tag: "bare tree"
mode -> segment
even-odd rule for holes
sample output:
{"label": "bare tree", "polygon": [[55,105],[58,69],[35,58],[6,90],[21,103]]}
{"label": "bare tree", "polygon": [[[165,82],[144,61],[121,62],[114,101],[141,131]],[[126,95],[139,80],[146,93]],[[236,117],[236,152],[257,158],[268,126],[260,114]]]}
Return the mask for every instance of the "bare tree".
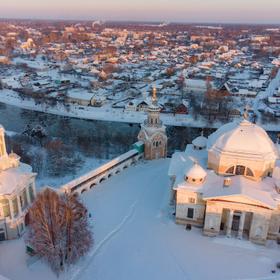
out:
{"label": "bare tree", "polygon": [[26,242],[33,248],[36,253],[46,261],[57,275],[65,269],[65,267],[75,263],[78,259],[86,254],[93,244],[93,240],[89,226],[87,215],[87,211],[84,205],[73,195],[60,194],[48,188],[39,193],[33,205],[29,211],[29,219],[30,223]]}

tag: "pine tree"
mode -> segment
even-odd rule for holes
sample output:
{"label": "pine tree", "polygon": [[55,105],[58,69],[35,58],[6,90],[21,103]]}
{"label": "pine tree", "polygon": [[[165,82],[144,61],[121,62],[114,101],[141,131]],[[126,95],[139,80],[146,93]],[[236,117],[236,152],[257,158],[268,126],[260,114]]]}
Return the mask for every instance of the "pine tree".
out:
{"label": "pine tree", "polygon": [[92,236],[89,227],[86,208],[76,197],[66,194],[60,194],[50,189],[45,189],[43,192],[39,193],[33,205],[29,211],[30,223],[26,241],[34,250],[37,254],[49,264],[51,268],[57,275],[65,269],[65,267],[75,263],[79,258],[87,253],[93,244]]}

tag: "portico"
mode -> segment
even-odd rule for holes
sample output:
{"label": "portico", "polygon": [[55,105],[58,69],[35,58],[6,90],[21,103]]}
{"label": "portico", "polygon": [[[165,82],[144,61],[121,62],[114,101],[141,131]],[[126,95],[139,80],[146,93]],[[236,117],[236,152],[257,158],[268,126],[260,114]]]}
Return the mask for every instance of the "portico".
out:
{"label": "portico", "polygon": [[233,233],[235,236],[237,233],[237,238],[241,239],[243,238],[243,234],[245,222],[246,213],[248,212],[242,211],[244,212],[239,211],[235,211],[231,209],[232,210],[228,210],[227,224],[226,227],[226,236],[228,237],[232,237]]}
{"label": "portico", "polygon": [[204,228],[204,234],[208,236],[226,235],[228,238],[235,237],[239,239],[246,238],[256,243],[264,244],[268,234],[270,217],[273,210],[260,204],[256,205],[241,203],[237,203],[232,201],[218,200],[207,200]]}

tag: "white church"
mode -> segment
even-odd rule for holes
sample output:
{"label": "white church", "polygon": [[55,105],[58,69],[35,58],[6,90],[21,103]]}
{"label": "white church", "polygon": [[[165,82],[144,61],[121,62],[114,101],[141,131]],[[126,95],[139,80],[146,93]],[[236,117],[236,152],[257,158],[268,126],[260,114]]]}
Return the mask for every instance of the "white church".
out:
{"label": "white church", "polygon": [[221,127],[207,138],[202,135],[193,140],[192,144],[187,145],[185,152],[177,152],[173,154],[168,173],[171,180],[171,199],[176,208],[175,214],[177,223],[186,225],[189,229],[193,226],[201,227],[204,235],[211,236],[224,235],[228,237],[243,238],[259,244],[265,244],[268,239],[280,239],[280,166],[279,155],[280,145],[274,143],[263,129],[259,126],[250,122],[245,118],[240,121],[231,122]]}
{"label": "white church", "polygon": [[25,229],[26,223],[27,222],[26,215],[29,207],[33,201],[36,195],[35,184],[35,180],[36,174],[32,172],[31,166],[20,162],[20,157],[14,153],[8,154],[6,150],[5,137],[5,133],[4,129],[0,124],[0,241],[8,239],[13,239],[21,236]]}

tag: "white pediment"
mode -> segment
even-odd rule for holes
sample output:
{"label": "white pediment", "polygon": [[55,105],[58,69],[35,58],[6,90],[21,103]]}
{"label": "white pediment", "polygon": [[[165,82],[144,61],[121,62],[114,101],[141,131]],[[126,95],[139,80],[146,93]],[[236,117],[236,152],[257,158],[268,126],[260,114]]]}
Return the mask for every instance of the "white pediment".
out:
{"label": "white pediment", "polygon": [[275,209],[277,206],[277,202],[272,200],[273,199],[268,199],[264,198],[264,197],[260,199],[249,197],[245,195],[240,194],[238,195],[230,195],[226,196],[208,197],[203,199],[207,201],[212,200],[219,200],[227,202],[238,203],[252,205],[256,206],[269,208],[271,209]]}

